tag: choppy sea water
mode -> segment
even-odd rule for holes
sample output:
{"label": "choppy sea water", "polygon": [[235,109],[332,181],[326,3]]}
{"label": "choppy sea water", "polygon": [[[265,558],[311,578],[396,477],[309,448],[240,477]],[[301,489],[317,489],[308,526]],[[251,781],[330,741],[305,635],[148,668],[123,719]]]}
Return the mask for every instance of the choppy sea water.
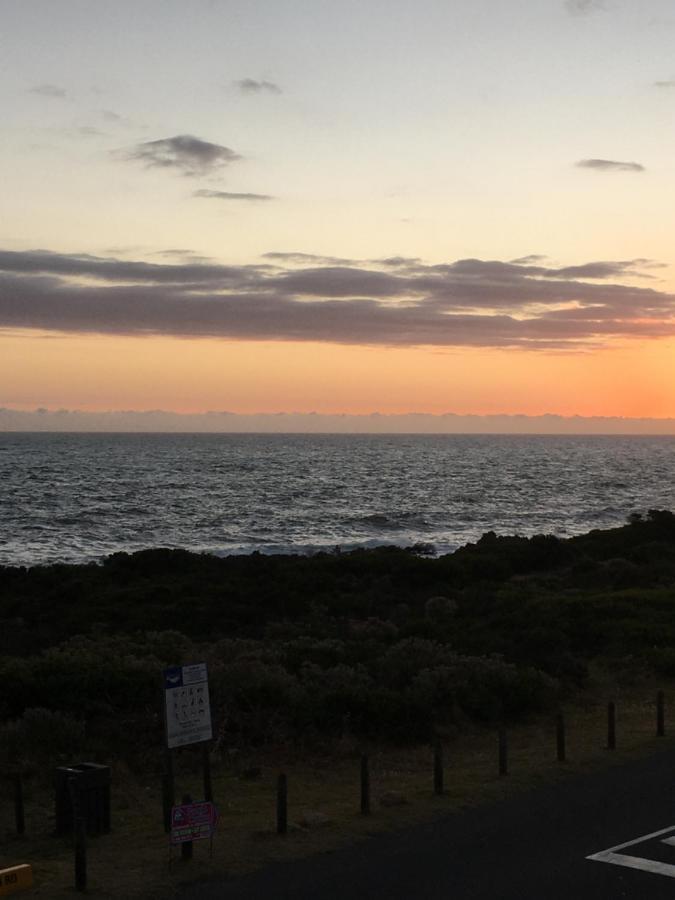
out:
{"label": "choppy sea water", "polygon": [[110,553],[162,546],[221,554],[299,552],[389,544],[406,545],[431,542],[438,553],[448,552],[492,529],[499,534],[553,533],[562,537],[624,523],[629,513],[655,508],[675,509],[675,437],[366,435],[23,434],[0,433],[0,564],[15,565],[96,560]]}

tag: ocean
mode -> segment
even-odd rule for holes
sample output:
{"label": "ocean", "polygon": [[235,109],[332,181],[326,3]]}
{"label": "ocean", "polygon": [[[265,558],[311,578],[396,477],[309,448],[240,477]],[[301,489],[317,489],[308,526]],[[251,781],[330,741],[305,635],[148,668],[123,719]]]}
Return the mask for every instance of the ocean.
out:
{"label": "ocean", "polygon": [[21,565],[93,561],[115,552],[166,546],[216,554],[269,553],[301,553],[382,545],[432,544],[437,554],[449,552],[491,530],[499,534],[554,534],[562,537],[623,524],[630,513],[656,508],[675,510],[675,437],[613,436],[407,435],[52,434],[2,433],[0,437],[0,565]]}

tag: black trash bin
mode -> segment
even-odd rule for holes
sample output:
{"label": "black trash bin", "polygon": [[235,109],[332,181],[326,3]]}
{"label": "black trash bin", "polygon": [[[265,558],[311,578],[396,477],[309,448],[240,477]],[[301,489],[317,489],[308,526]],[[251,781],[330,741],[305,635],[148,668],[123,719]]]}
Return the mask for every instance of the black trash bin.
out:
{"label": "black trash bin", "polygon": [[[66,767],[58,767],[55,771],[55,829],[58,836],[73,832],[73,806],[72,791],[74,788],[79,814],[85,818],[88,835],[96,835],[110,832],[110,796],[111,774],[110,767],[89,762]],[[71,781],[75,783],[71,790]]]}

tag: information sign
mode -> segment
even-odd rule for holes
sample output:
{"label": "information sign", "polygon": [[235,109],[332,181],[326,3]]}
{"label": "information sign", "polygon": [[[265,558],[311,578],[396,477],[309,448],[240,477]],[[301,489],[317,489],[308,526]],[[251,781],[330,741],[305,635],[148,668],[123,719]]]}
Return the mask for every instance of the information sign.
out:
{"label": "information sign", "polygon": [[214,803],[205,801],[181,805],[172,807],[170,841],[172,845],[212,838],[215,832],[218,815]]}
{"label": "information sign", "polygon": [[164,671],[164,678],[166,713],[166,727],[167,745],[169,749],[211,740],[212,734],[207,668],[205,663],[183,666],[175,666]]}

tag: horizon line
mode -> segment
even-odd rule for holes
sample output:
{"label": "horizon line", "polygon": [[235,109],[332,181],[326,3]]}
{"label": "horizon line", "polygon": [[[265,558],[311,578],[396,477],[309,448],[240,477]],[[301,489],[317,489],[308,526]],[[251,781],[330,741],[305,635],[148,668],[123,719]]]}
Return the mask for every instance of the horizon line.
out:
{"label": "horizon line", "polygon": [[675,417],[587,416],[580,415],[507,413],[320,413],[316,412],[236,413],[225,411],[186,413],[161,410],[118,410],[96,411],[39,408],[24,411],[0,406],[0,433],[199,434],[286,434],[445,435],[540,435],[675,436]]}

